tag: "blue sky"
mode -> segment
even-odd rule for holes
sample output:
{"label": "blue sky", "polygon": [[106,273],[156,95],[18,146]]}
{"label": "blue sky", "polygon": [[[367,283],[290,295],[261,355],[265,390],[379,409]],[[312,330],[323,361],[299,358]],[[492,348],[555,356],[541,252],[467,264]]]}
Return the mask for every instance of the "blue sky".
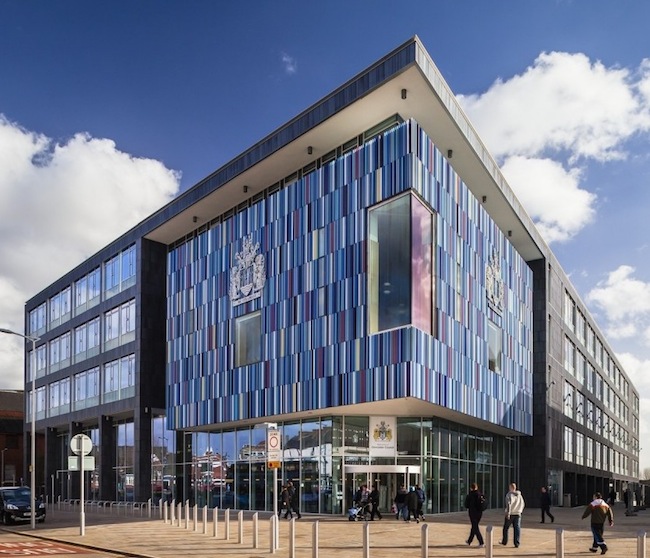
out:
{"label": "blue sky", "polygon": [[[137,222],[414,35],[419,36],[525,206],[542,231],[642,395],[642,438],[650,432],[650,266],[647,251],[650,162],[650,43],[647,38],[650,2],[640,1],[438,1],[272,2],[154,1],[0,0],[0,262],[0,326],[23,331],[23,302]],[[22,388],[21,348],[17,339],[0,336],[0,388]],[[641,467],[650,466],[650,446],[642,451]]]}

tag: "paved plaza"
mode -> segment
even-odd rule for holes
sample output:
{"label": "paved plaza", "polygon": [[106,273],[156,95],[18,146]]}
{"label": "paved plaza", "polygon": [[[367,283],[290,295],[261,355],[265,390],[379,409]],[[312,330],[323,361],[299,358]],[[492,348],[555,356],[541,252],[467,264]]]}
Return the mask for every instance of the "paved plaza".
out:
{"label": "paved plaza", "polygon": [[[48,512],[47,521],[32,531],[29,524],[3,527],[0,533],[0,556],[8,555],[2,550],[4,542],[19,540],[27,541],[42,540],[86,546],[86,556],[105,556],[105,552],[126,556],[159,558],[198,557],[243,557],[292,556],[289,543],[291,521],[280,520],[279,550],[272,554],[270,547],[270,514],[261,512],[258,516],[258,547],[254,548],[252,512],[243,513],[240,542],[239,512],[230,511],[230,538],[226,541],[223,511],[218,513],[217,534],[214,538],[211,509],[205,535],[201,512],[195,532],[193,517],[186,529],[184,520],[178,525],[165,524],[162,520],[111,514],[100,511],[87,512],[85,535],[81,537],[78,511],[53,509]],[[392,517],[368,523],[369,556],[375,558],[422,557],[421,543],[424,524],[428,537],[428,556],[445,557],[485,557],[487,550],[465,544],[469,531],[469,523],[465,512],[432,516],[424,523],[397,521]],[[540,524],[540,510],[528,508],[523,516],[521,546],[514,549],[510,532],[510,546],[504,547],[499,544],[503,517],[501,510],[489,510],[483,515],[482,530],[485,536],[487,526],[494,526],[492,556],[556,556],[556,543],[558,528],[564,529],[565,556],[594,556],[587,550],[591,544],[588,519],[581,520],[583,508],[554,508],[555,523]],[[294,521],[294,556],[298,558],[312,557],[312,542],[314,535],[314,525],[317,521],[319,558],[364,557],[364,522],[350,522],[345,518],[303,515],[302,519]],[[615,526],[606,529],[605,538],[610,548],[607,557],[637,557],[637,534],[649,527],[650,511],[641,511],[635,516],[626,517],[621,505],[615,507]]]}

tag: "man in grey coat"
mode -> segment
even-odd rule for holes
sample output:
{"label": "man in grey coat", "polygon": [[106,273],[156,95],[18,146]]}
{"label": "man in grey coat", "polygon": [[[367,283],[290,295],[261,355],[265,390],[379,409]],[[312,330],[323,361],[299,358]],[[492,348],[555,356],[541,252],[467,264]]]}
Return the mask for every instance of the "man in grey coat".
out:
{"label": "man in grey coat", "polygon": [[515,547],[519,547],[520,543],[521,523],[521,516],[525,507],[525,502],[521,493],[517,488],[515,483],[509,484],[509,491],[505,497],[505,515],[502,538],[500,544],[507,545],[509,528],[512,524],[513,530],[513,541]]}

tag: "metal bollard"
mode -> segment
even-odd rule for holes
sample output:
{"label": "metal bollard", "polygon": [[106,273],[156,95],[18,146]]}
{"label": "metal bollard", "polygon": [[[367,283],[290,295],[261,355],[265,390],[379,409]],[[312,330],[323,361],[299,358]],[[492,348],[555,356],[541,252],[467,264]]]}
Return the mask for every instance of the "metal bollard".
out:
{"label": "metal bollard", "polygon": [[637,558],[646,558],[646,532],[641,530],[637,534]]}
{"label": "metal bollard", "polygon": [[428,532],[429,524],[423,524],[421,530],[421,554],[422,558],[428,558],[428,551],[429,541]]}
{"label": "metal bollard", "polygon": [[493,558],[493,526],[489,525],[486,530],[485,545],[485,554],[486,558]]}
{"label": "metal bollard", "polygon": [[319,523],[317,519],[312,526],[312,558],[318,558],[319,552]]}
{"label": "metal bollard", "polygon": [[564,558],[564,530],[561,528],[556,528],[556,558]]}
{"label": "metal bollard", "polygon": [[230,510],[229,508],[225,510],[224,522],[225,540],[230,540]]}
{"label": "metal bollard", "polygon": [[255,512],[252,517],[253,539],[253,548],[258,548],[259,546],[258,519],[258,512]]}
{"label": "metal bollard", "polygon": [[213,510],[213,537],[217,539],[218,533],[218,508],[215,507]]}
{"label": "metal bollard", "polygon": [[370,526],[368,522],[364,522],[363,529],[363,558],[370,558],[370,535],[369,528]]}
{"label": "metal bollard", "polygon": [[183,505],[180,501],[177,506],[177,522],[178,527],[182,527],[181,526],[183,511]]}
{"label": "metal bollard", "polygon": [[207,505],[203,507],[202,520],[203,525],[202,528],[202,533],[205,534],[207,533],[208,510],[208,509]]}
{"label": "metal bollard", "polygon": [[243,545],[244,518],[244,512],[239,510],[238,515],[238,543]]}
{"label": "metal bollard", "polygon": [[198,508],[196,504],[193,507],[193,531],[196,532],[198,528]]}
{"label": "metal bollard", "polygon": [[292,517],[290,521],[289,530],[289,558],[295,558],[295,518]]}
{"label": "metal bollard", "polygon": [[276,514],[273,514],[270,519],[270,552],[274,554],[277,548],[277,541],[276,543],[277,532],[276,528],[277,518]]}
{"label": "metal bollard", "polygon": [[168,514],[169,512],[167,502],[164,502],[162,507],[163,513],[164,523],[167,524],[168,522]]}

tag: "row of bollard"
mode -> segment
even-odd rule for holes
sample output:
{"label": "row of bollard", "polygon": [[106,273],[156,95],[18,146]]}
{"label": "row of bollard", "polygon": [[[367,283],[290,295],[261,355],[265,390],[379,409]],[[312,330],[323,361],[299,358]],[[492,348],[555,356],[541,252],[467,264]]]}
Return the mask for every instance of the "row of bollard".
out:
{"label": "row of bollard", "polygon": [[[176,503],[173,499],[170,505],[166,501],[161,508],[162,519],[166,523],[187,529],[191,528],[196,532],[200,531],[204,534],[208,534],[208,506],[202,508],[202,526],[199,525],[197,505],[193,506],[191,515],[189,501]],[[269,524],[269,551],[274,554],[280,549],[278,516],[274,514],[270,517]],[[362,530],[362,550],[363,558],[370,558],[371,545],[370,530],[370,523],[364,522]],[[296,549],[295,540],[295,519],[290,519],[287,545],[289,558],[295,558]],[[421,528],[421,558],[429,558],[429,524],[423,524]],[[493,558],[494,527],[489,525],[486,529],[485,546],[485,558]],[[312,530],[312,558],[319,558],[319,522],[314,520]],[[638,531],[637,536],[637,547],[636,558],[646,558],[646,531]],[[556,558],[565,558],[564,541],[564,529],[558,528],[556,532]],[[255,549],[259,548],[258,512],[252,515],[252,545]],[[223,518],[224,540],[230,540],[231,536],[230,525],[230,509],[222,510]],[[244,512],[239,510],[238,515],[237,543],[244,544]],[[219,508],[212,508],[212,536],[218,539]],[[189,522],[192,514],[192,523]]]}

